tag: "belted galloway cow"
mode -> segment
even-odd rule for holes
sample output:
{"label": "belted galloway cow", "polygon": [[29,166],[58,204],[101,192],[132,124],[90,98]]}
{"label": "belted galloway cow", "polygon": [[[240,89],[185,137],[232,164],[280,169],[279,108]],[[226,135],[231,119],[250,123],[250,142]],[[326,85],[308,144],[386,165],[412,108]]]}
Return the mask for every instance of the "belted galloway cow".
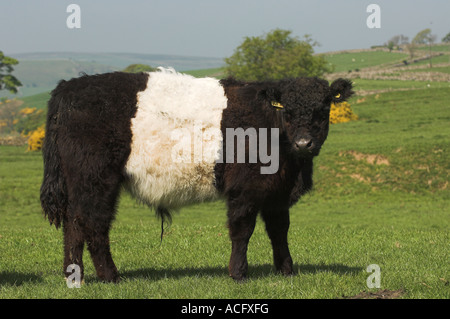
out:
{"label": "belted galloway cow", "polygon": [[118,282],[120,277],[110,252],[109,234],[122,188],[131,192],[136,198],[154,209],[162,221],[170,220],[171,212],[189,204],[222,199],[226,201],[229,233],[232,245],[228,273],[236,280],[247,278],[247,247],[259,213],[263,218],[273,249],[273,258],[276,270],[286,275],[293,275],[293,264],[288,245],[289,209],[304,194],[312,188],[313,158],[317,156],[328,134],[330,104],[345,101],[352,95],[352,83],[344,79],[335,80],[330,86],[327,81],[316,78],[299,78],[261,82],[244,82],[231,79],[195,78],[166,68],[155,72],[132,74],[119,72],[80,77],[60,82],[52,92],[49,103],[43,152],[44,162],[44,175],[40,197],[43,210],[50,223],[63,228],[64,240],[64,271],[67,277],[71,274],[71,264],[77,265],[84,276],[82,253],[86,243],[99,278],[105,281]]}

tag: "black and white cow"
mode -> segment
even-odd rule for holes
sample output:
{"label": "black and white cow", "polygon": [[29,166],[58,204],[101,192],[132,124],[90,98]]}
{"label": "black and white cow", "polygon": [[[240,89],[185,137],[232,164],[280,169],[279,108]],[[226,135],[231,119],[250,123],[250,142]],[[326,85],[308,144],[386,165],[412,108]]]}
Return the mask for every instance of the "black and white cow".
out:
{"label": "black and white cow", "polygon": [[44,178],[41,190],[41,204],[46,216],[58,229],[62,224],[64,235],[64,270],[67,276],[71,273],[67,268],[71,264],[79,265],[83,276],[82,252],[86,243],[98,275],[102,280],[118,282],[119,275],[110,253],[109,232],[122,186],[129,190],[134,196],[154,209],[162,219],[170,219],[170,212],[185,205],[224,198],[228,206],[228,224],[232,247],[229,269],[230,276],[237,280],[245,278],[247,271],[247,246],[255,225],[257,214],[261,214],[273,247],[273,256],[276,269],[286,275],[293,274],[293,266],[288,247],[289,208],[312,187],[312,159],[317,155],[328,134],[330,103],[347,100],[353,92],[350,81],[339,79],[329,85],[326,81],[315,78],[300,78],[271,82],[241,82],[230,79],[220,81],[212,78],[196,78],[167,69],[161,69],[157,72],[132,74],[118,72],[77,78],[69,81],[61,81],[53,91],[49,102],[44,147]]}

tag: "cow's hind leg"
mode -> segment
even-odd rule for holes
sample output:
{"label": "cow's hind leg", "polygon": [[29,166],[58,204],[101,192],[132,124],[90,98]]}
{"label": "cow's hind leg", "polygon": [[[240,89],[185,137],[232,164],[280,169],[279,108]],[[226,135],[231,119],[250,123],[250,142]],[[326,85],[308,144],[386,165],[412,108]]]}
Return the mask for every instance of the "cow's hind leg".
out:
{"label": "cow's hind leg", "polygon": [[228,225],[230,238],[232,242],[232,250],[229,265],[229,273],[232,278],[238,281],[246,279],[248,269],[247,254],[248,243],[255,227],[257,214],[256,210],[245,205],[241,206],[233,204],[229,204],[228,211]]}
{"label": "cow's hind leg", "polygon": [[86,216],[84,230],[87,247],[90,253],[98,277],[102,280],[110,282],[116,282],[120,281],[119,274],[111,255],[110,246],[109,234],[112,222],[115,216],[117,199],[119,195],[120,185],[117,181],[116,185],[111,185],[110,188],[103,186],[102,197],[96,197],[91,203],[93,207],[85,207],[85,210],[90,212],[89,216]]}
{"label": "cow's hind leg", "polygon": [[69,206],[73,211],[71,220],[64,223],[65,235],[67,239],[65,251],[66,255],[65,268],[70,263],[75,263],[82,267],[81,257],[83,246],[83,241],[85,242],[89,251],[98,276],[101,280],[111,282],[119,282],[119,275],[117,269],[113,261],[110,250],[109,232],[116,212],[116,206],[120,191],[121,183],[121,177],[116,173],[111,170],[104,169],[97,178],[91,175],[78,174],[78,178],[77,183],[73,182],[69,182]]}
{"label": "cow's hind leg", "polygon": [[82,257],[83,253],[85,239],[82,230],[78,224],[78,220],[73,216],[72,210],[68,209],[70,210],[65,215],[63,219],[64,245],[64,261],[63,265],[66,278],[67,278],[73,273],[71,268],[67,269],[71,265],[75,265],[79,267],[81,276],[79,280],[83,280],[84,274],[84,270]]}
{"label": "cow's hind leg", "polygon": [[91,255],[96,271],[98,277],[102,280],[110,282],[119,282],[120,280],[119,274],[117,269],[115,265],[110,251],[109,234],[109,228],[108,221],[105,220],[103,225],[97,224],[98,228],[95,230],[89,229],[86,235],[87,241],[87,247]]}
{"label": "cow's hind leg", "polygon": [[267,232],[272,244],[273,252],[273,259],[276,270],[286,275],[293,275],[293,262],[289,251],[287,238],[290,222],[288,209],[282,209],[276,210],[262,209],[262,217],[265,222]]}

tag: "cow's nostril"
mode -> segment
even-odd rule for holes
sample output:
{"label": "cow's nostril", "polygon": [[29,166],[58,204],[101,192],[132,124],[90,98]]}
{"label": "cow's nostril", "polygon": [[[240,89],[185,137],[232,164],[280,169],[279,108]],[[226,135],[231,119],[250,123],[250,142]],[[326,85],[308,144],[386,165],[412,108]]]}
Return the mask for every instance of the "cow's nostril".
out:
{"label": "cow's nostril", "polygon": [[308,138],[301,138],[296,142],[296,146],[298,149],[299,150],[305,151],[306,150],[310,150],[312,149],[314,145],[312,139]]}

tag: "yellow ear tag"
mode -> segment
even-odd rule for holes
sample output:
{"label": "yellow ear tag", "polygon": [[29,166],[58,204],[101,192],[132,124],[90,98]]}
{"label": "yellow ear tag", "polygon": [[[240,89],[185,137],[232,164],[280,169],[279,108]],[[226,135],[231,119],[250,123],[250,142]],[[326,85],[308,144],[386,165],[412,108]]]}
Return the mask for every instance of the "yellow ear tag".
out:
{"label": "yellow ear tag", "polygon": [[277,109],[283,109],[284,107],[281,103],[274,101],[272,101],[271,104],[273,106]]}
{"label": "yellow ear tag", "polygon": [[341,97],[341,94],[339,92],[335,97],[336,99],[337,97],[337,99]]}

